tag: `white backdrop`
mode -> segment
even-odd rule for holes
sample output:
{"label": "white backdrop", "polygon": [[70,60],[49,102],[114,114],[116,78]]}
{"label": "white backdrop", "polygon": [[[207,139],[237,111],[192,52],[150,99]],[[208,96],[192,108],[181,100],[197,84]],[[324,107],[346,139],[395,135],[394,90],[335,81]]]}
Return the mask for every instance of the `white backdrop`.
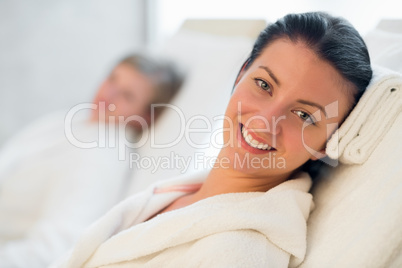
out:
{"label": "white backdrop", "polygon": [[264,19],[267,21],[274,21],[288,13],[296,12],[321,11],[325,11],[337,16],[341,16],[347,19],[363,34],[374,28],[380,19],[385,18],[402,18],[401,10],[399,6],[400,0],[318,0],[282,0],[278,1],[270,0],[249,0],[245,1],[231,0],[151,0],[156,8],[154,12],[155,21],[153,34],[155,39],[159,42],[174,32],[186,18],[243,18]]}
{"label": "white backdrop", "polygon": [[144,23],[143,0],[34,0],[0,0],[0,148],[4,141],[31,121],[42,115],[54,110],[66,109],[78,103],[90,101],[98,85],[116,61],[127,53],[143,47],[144,37]]}

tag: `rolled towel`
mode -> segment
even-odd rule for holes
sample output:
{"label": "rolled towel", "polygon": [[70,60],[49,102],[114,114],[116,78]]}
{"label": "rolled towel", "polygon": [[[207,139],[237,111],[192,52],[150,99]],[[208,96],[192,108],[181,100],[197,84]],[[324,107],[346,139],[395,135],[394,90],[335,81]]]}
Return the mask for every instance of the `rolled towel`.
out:
{"label": "rolled towel", "polygon": [[333,159],[338,159],[341,163],[350,164],[361,164],[366,161],[392,125],[395,120],[402,110],[402,75],[388,69],[378,66],[373,66],[373,76],[371,81],[365,92],[355,107],[338,130],[332,136],[327,144],[326,152],[329,157]]}

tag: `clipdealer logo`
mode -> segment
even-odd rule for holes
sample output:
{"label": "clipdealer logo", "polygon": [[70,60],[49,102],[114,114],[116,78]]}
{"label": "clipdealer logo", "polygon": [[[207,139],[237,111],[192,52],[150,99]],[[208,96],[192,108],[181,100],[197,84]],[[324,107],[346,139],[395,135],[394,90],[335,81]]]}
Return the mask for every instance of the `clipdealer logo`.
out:
{"label": "clipdealer logo", "polygon": [[[184,113],[179,107],[169,104],[152,104],[151,109],[151,124],[154,123],[154,109],[162,107],[171,110],[178,115],[180,121],[179,134],[171,141],[164,143],[157,143],[155,129],[150,127],[145,119],[135,114],[126,118],[122,116],[110,116],[106,119],[106,109],[113,112],[116,107],[111,103],[107,108],[103,101],[99,105],[91,103],[82,103],[71,108],[66,115],[64,124],[66,138],[73,145],[81,149],[102,148],[118,148],[118,160],[126,160],[129,154],[130,166],[143,169],[174,168],[187,171],[190,165],[196,168],[212,168],[214,163],[223,168],[227,167],[230,163],[229,159],[220,159],[205,155],[197,154],[197,151],[210,148],[220,149],[229,146],[241,146],[234,144],[235,138],[235,126],[231,119],[223,115],[213,117],[211,121],[207,116],[199,115],[192,116],[186,120]],[[98,128],[98,136],[96,141],[81,141],[73,134],[73,118],[79,111],[88,110],[98,110],[99,115]],[[236,153],[231,161],[236,167],[286,168],[285,158],[278,157],[273,153],[265,157],[251,157],[247,155],[241,159]],[[189,148],[195,149],[195,153],[189,159],[174,153],[164,157],[143,156],[130,150],[148,146],[153,149],[165,149],[170,148],[174,150],[175,146],[184,139]],[[261,129],[255,129],[254,132],[267,132],[274,133],[279,122],[286,119],[285,114],[277,118],[272,117],[270,122],[264,117],[256,115],[247,120],[246,124],[254,120],[261,120],[266,125]],[[304,121],[301,131],[301,137],[304,148],[312,155],[332,166],[336,166],[339,161],[330,159],[323,154],[309,147],[304,138],[304,130],[313,122]],[[126,129],[131,121],[136,121],[141,125],[142,131],[135,143],[126,138]],[[338,116],[338,101],[325,106],[325,118],[332,118]],[[190,138],[194,132],[209,137],[204,143],[197,143]],[[326,124],[328,138],[338,128],[338,124]],[[204,123],[204,128],[192,128],[192,122],[200,121]],[[322,121],[321,114],[318,109],[313,115],[317,121]],[[226,124],[226,128],[213,129],[213,125],[217,123]],[[221,138],[226,131],[230,137],[225,145]],[[239,122],[241,122],[241,101],[238,105]],[[272,147],[276,147],[276,136],[272,134]]]}

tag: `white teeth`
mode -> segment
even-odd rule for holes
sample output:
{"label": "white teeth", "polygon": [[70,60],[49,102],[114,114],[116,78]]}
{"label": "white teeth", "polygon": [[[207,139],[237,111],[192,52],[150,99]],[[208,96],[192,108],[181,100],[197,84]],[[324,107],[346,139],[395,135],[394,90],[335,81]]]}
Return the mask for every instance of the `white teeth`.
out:
{"label": "white teeth", "polygon": [[254,148],[256,148],[264,150],[270,150],[273,148],[268,145],[269,144],[260,143],[256,140],[252,138],[252,137],[244,127],[242,129],[242,133],[243,137],[247,143],[249,145]]}
{"label": "white teeth", "polygon": [[251,139],[251,143],[255,146],[257,147],[259,144],[259,142],[255,140]]}

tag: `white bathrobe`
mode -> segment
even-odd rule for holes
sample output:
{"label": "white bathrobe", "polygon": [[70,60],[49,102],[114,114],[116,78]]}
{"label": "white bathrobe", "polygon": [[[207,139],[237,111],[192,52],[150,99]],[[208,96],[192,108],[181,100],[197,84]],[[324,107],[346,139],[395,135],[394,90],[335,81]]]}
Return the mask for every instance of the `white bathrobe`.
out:
{"label": "white bathrobe", "polygon": [[[5,145],[0,152],[0,267],[11,268],[21,267],[42,268],[47,266],[62,256],[68,249],[72,247],[85,228],[119,202],[126,196],[124,190],[128,187],[130,173],[128,159],[124,161],[119,161],[117,148],[99,148],[85,149],[74,147],[66,138],[64,131],[64,124],[65,112],[51,114],[39,119],[17,135]],[[81,142],[90,142],[98,140],[98,125],[89,123],[85,120],[79,120],[74,122],[73,129],[74,133]]]}
{"label": "white bathrobe", "polygon": [[181,196],[185,195],[186,186],[195,189],[204,180],[205,176],[183,177],[154,184],[146,190],[123,201],[90,227],[72,250],[62,259],[55,263],[53,267],[175,267],[295,267],[303,261],[306,250],[306,221],[313,206],[312,197],[308,192],[311,185],[311,178],[305,173],[299,173],[296,178],[287,181],[265,192],[230,193],[214,196],[195,203],[189,206],[161,214],[147,221],[152,216]]}

